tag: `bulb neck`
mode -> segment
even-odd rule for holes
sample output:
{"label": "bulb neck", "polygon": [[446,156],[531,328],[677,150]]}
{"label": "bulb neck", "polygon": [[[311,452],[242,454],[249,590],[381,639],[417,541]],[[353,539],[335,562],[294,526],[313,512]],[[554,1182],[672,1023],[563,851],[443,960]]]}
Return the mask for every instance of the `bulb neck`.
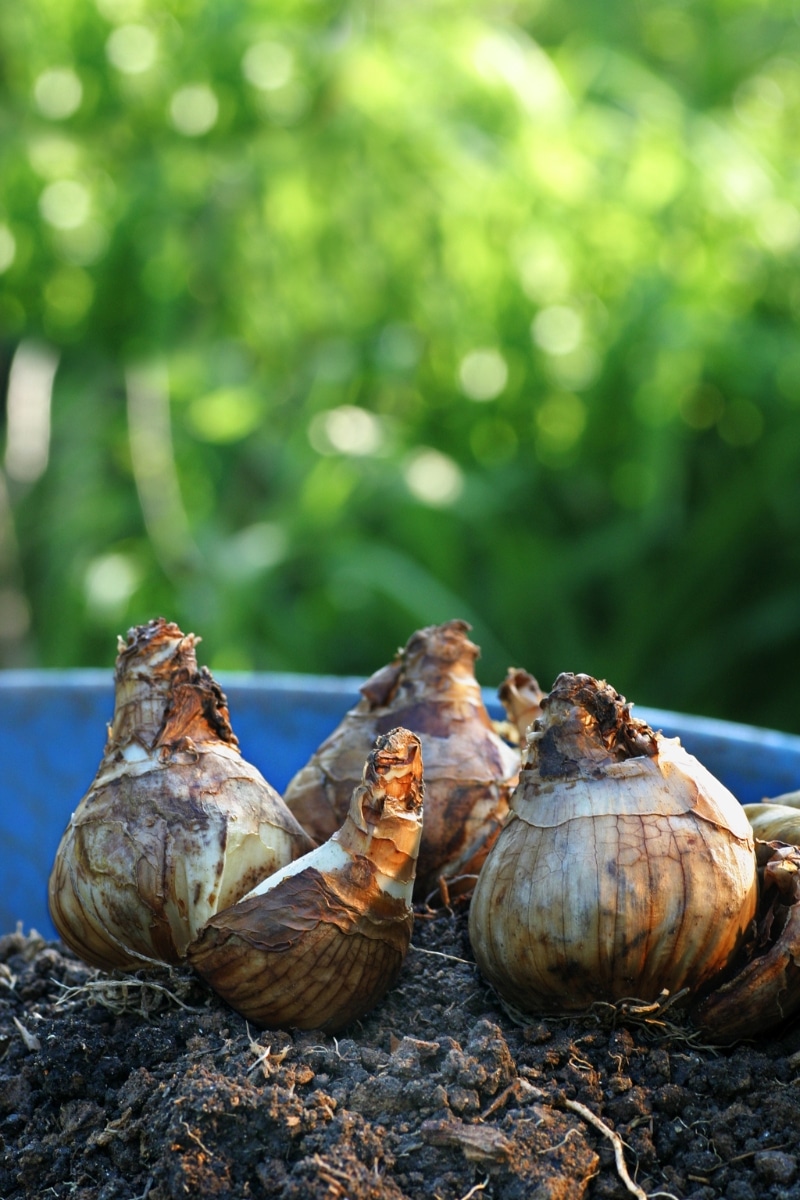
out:
{"label": "bulb neck", "polygon": [[196,654],[197,637],[193,634],[184,635],[175,623],[158,618],[147,624],[130,629],[126,644],[121,641],[115,669],[115,709],[105,753],[115,753],[134,742],[150,750],[190,740],[194,742],[221,740],[234,746],[238,744],[230,726],[226,698],[205,667],[198,670]]}
{"label": "bulb neck", "polygon": [[479,649],[467,636],[470,626],[462,620],[453,620],[442,625],[423,628],[414,634],[392,663],[375,673],[360,689],[365,699],[363,703],[367,711],[389,707],[398,712],[407,712],[419,704],[429,709],[433,701],[453,719],[479,717],[489,726],[490,722],[475,674],[475,662],[479,655]]}
{"label": "bulb neck", "polygon": [[506,678],[498,690],[498,697],[506,712],[508,719],[516,728],[523,743],[528,729],[542,713],[542,704],[544,693],[535,677],[523,669],[510,668]]}
{"label": "bulb neck", "polygon": [[365,766],[362,783],[355,788],[344,824],[332,837],[349,855],[369,858],[381,875],[401,883],[413,884],[422,829],[422,811],[424,788],[422,777],[422,759],[419,739],[407,730],[396,729],[377,739]]}
{"label": "bulb neck", "polygon": [[610,686],[587,675],[564,673],[557,678],[552,690],[542,701],[542,714],[528,734],[527,753],[523,769],[536,769],[543,778],[566,777],[636,757],[656,757],[658,753],[657,737],[647,724],[632,717],[631,706]]}

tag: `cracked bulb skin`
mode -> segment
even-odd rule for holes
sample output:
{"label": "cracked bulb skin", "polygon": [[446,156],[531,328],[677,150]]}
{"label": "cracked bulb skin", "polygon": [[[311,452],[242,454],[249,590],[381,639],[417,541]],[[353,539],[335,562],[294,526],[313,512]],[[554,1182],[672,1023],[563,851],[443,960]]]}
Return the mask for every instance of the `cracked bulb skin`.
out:
{"label": "cracked bulb skin", "polygon": [[420,740],[406,729],[398,728],[378,737],[364,767],[361,783],[352,791],[350,807],[342,827],[326,843],[263,882],[247,898],[211,919],[189,951],[187,958],[199,975],[242,1016],[263,1028],[316,1029],[335,1034],[377,1005],[397,978],[410,942],[413,925],[412,891],[422,823],[423,785]]}
{"label": "cracked bulb skin", "polygon": [[339,828],[347,812],[352,790],[359,780],[364,761],[376,737],[397,725],[409,729],[419,736],[425,765],[425,820],[418,861],[415,899],[422,900],[436,888],[440,875],[448,879],[478,871],[508,812],[508,799],[518,777],[519,753],[496,734],[474,673],[479,650],[468,638],[469,624],[456,619],[438,626],[429,626],[415,632],[391,663],[377,671],[361,688],[362,697],[291,782],[283,795],[289,808],[316,841],[321,842]]}
{"label": "cracked bulb skin", "polygon": [[120,641],[115,673],[115,708],[102,761],[91,787],[77,807],[62,838],[49,881],[49,905],[53,921],[64,942],[85,962],[104,969],[135,969],[154,961],[176,964],[184,960],[186,948],[209,917],[241,897],[266,876],[308,851],[313,843],[260,772],[243,758],[230,724],[226,698],[206,668],[197,668],[196,638],[161,617],[130,630],[126,642]]}
{"label": "cracked bulb skin", "polygon": [[740,803],[674,739],[666,739],[630,715],[630,706],[607,684],[586,675],[561,674],[542,704],[543,712],[528,736],[528,746],[509,820],[484,864],[470,907],[469,936],[479,968],[505,1000],[523,1012],[581,1011],[597,1001],[654,1000],[664,992],[701,991],[732,965],[756,913],[758,886],[753,835]]}

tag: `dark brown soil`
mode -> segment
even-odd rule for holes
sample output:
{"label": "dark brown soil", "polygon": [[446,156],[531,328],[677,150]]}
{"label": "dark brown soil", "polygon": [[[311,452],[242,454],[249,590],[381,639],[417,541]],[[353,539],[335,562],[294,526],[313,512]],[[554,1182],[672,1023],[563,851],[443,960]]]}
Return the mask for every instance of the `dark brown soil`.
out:
{"label": "dark brown soil", "polygon": [[108,976],[86,968],[57,944],[17,933],[0,937],[0,1195],[3,1199],[162,1200],[192,1196],[346,1200],[572,1200],[646,1195],[652,1197],[800,1200],[800,1026],[722,1052],[705,1047],[668,1013],[619,1016],[608,1010],[576,1020],[542,1019],[521,1025],[506,1014],[472,962],[463,911],[416,921],[414,940],[398,984],[379,1008],[340,1037],[256,1031],[185,971],[164,971],[145,984],[143,976]]}

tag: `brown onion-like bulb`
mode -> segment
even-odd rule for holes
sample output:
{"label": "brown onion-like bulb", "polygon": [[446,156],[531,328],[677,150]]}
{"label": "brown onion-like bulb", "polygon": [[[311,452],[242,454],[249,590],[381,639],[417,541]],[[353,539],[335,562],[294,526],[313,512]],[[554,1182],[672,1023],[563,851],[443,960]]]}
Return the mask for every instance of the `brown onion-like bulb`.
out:
{"label": "brown onion-like bulb", "polygon": [[176,964],[209,916],[239,899],[263,878],[307,851],[313,843],[260,772],[243,758],[231,727],[225,696],[206,668],[197,669],[194,634],[184,635],[175,624],[159,618],[130,630],[125,644],[120,640],[115,675],[115,711],[101,763],[92,785],[73,814],[59,846],[49,882],[49,904],[53,921],[64,942],[84,961],[105,969],[132,969],[153,960]]}
{"label": "brown onion-like bulb", "polygon": [[410,729],[420,737],[425,767],[426,798],[424,826],[414,895],[421,900],[435,888],[440,876],[449,878],[478,871],[508,811],[508,798],[518,778],[519,753],[498,737],[485,706],[473,667],[480,651],[468,638],[469,624],[454,619],[442,625],[426,627],[414,633],[392,662],[378,671],[361,687],[362,698],[289,784],[284,794],[285,803],[318,843],[331,835],[345,819],[353,788],[361,777],[362,765],[376,737],[397,725]]}
{"label": "brown onion-like bulb", "polygon": [[738,800],[674,739],[666,739],[630,715],[630,708],[613,688],[586,675],[562,674],[542,703],[543,715],[534,725],[508,821],[486,860],[472,899],[469,922],[470,939],[479,968],[504,999],[523,1011],[578,1011],[597,1001],[615,1002],[628,996],[651,1001],[664,991],[701,988],[733,961],[755,914],[758,890],[753,835]]}
{"label": "brown onion-like bulb", "polygon": [[423,780],[419,738],[400,727],[378,737],[364,767],[362,782],[354,789],[345,823],[325,844],[268,878],[237,904],[212,918],[187,954],[196,971],[240,1014],[262,1027],[316,1029],[335,1033],[374,1007],[394,983],[408,949],[413,925],[412,892],[422,822]]}

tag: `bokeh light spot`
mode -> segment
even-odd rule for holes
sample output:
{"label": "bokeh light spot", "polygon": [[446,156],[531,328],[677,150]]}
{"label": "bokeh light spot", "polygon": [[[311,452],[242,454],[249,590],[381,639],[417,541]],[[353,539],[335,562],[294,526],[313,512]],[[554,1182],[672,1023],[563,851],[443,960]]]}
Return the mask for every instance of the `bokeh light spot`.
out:
{"label": "bokeh light spot", "polygon": [[357,456],[369,456],[380,452],[384,445],[384,429],[382,421],[372,413],[358,406],[344,405],[315,415],[310,422],[308,433],[311,444],[316,451],[324,454],[339,453]]}
{"label": "bokeh light spot", "polygon": [[185,137],[199,137],[210,131],[217,122],[219,107],[217,97],[207,84],[193,84],[180,89],[172,96],[169,108],[170,118],[175,129]]}
{"label": "bokeh light spot", "polygon": [[288,544],[286,532],[278,523],[265,521],[252,524],[240,530],[226,540],[221,552],[221,564],[226,574],[242,580],[254,577],[274,566],[284,558]]}
{"label": "bokeh light spot", "polygon": [[40,213],[47,223],[58,229],[65,230],[75,229],[87,219],[90,211],[90,196],[86,186],[74,180],[63,179],[48,185],[40,195],[39,204]]}
{"label": "bokeh light spot", "polygon": [[53,120],[63,120],[73,115],[80,106],[83,94],[83,87],[77,74],[71,68],[52,68],[41,73],[37,78],[34,85],[34,97],[41,113],[46,117]]}
{"label": "bokeh light spot", "polygon": [[133,593],[141,581],[142,574],[141,569],[130,555],[119,552],[113,552],[96,557],[90,561],[86,570],[84,580],[84,592],[88,608],[95,615],[106,617],[114,616],[123,611]]}
{"label": "bokeh light spot", "polygon": [[146,71],[154,64],[157,54],[157,40],[155,35],[148,27],[138,24],[128,24],[117,28],[109,37],[106,44],[106,55],[113,66],[123,73],[133,75],[140,74]]}
{"label": "bokeh light spot", "polygon": [[518,247],[515,256],[515,261],[522,288],[529,299],[538,304],[546,304],[562,298],[569,290],[572,275],[570,267],[556,241],[547,235],[536,234],[525,238]]}
{"label": "bokeh light spot", "polygon": [[534,317],[531,327],[531,334],[534,341],[545,353],[555,356],[568,354],[576,349],[580,343],[583,335],[583,324],[581,316],[571,307],[560,305],[555,305],[544,309]]}
{"label": "bokeh light spot", "polygon": [[459,380],[462,390],[467,397],[478,402],[495,399],[505,389],[508,378],[508,369],[505,359],[495,348],[473,350],[464,356],[459,367]]}
{"label": "bokeh light spot", "polygon": [[294,66],[293,56],[290,50],[279,42],[266,40],[251,45],[244,54],[242,61],[242,71],[246,79],[254,86],[264,91],[274,91],[286,85],[292,77]]}
{"label": "bokeh light spot", "polygon": [[433,448],[421,447],[408,460],[404,469],[404,475],[407,487],[413,496],[423,503],[432,507],[445,507],[454,503],[462,493],[464,484],[463,475],[460,468],[453,459]]}

